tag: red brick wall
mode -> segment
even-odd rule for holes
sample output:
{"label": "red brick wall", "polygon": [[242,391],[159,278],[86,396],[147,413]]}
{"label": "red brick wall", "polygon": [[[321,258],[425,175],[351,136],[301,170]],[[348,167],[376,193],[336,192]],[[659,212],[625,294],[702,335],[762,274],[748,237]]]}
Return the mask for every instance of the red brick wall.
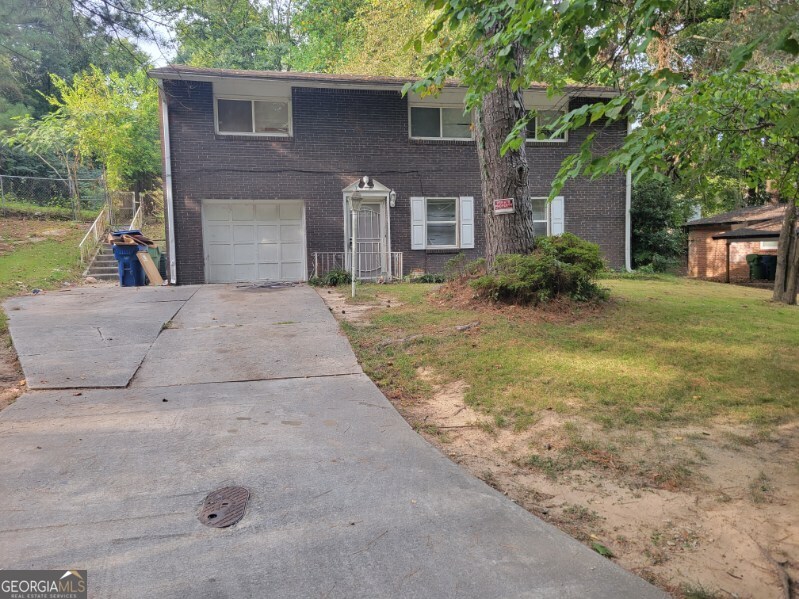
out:
{"label": "red brick wall", "polygon": [[[713,236],[732,229],[730,225],[716,225],[718,226],[692,228],[689,233],[688,270],[688,276],[707,279],[723,279],[726,275],[726,242],[722,240],[713,240]],[[730,245],[730,276],[732,280],[749,279],[749,267],[745,257],[749,254],[767,254],[776,255],[776,250],[761,250],[759,241],[753,242],[735,242]]]}

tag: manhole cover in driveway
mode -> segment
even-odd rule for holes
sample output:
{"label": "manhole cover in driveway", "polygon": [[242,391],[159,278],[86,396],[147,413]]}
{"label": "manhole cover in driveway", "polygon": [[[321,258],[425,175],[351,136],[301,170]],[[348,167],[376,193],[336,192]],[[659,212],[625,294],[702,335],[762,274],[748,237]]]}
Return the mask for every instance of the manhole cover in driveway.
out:
{"label": "manhole cover in driveway", "polygon": [[243,517],[249,497],[249,492],[246,488],[233,486],[221,488],[210,493],[206,498],[198,519],[204,524],[210,527],[221,528],[228,527],[238,522]]}

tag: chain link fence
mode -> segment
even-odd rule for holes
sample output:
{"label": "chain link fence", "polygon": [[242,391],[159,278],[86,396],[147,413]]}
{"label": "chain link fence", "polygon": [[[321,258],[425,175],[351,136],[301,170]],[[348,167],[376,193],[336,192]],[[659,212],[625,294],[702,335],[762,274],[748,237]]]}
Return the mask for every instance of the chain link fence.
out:
{"label": "chain link fence", "polygon": [[82,178],[77,180],[77,189],[72,193],[68,180],[63,178],[30,176],[0,175],[0,215],[21,214],[39,215],[47,217],[80,220],[92,220],[108,202],[108,194],[102,178]]}

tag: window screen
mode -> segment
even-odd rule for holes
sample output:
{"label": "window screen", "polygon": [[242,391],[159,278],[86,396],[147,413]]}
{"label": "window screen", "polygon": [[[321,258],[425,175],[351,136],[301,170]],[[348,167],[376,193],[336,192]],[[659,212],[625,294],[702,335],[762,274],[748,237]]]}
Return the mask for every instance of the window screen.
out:
{"label": "window screen", "polygon": [[470,113],[465,114],[462,108],[441,108],[442,127],[443,131],[443,137],[448,138],[460,138],[471,139],[471,118]]}
{"label": "window screen", "polygon": [[253,131],[252,126],[252,106],[250,101],[218,99],[218,128],[220,132],[243,132],[250,133]]}
{"label": "window screen", "polygon": [[269,101],[254,101],[255,133],[270,133],[287,135],[289,132],[289,111],[287,102]]}

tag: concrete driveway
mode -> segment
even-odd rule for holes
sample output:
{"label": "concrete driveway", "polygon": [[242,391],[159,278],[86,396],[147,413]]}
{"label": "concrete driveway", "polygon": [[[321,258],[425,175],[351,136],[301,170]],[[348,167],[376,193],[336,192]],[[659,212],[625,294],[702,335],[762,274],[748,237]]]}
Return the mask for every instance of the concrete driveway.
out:
{"label": "concrete driveway", "polygon": [[[0,413],[1,482],[0,567],[11,569],[88,569],[89,597],[259,597],[438,597],[663,598],[663,593],[530,514],[447,459],[412,430],[362,371],[332,316],[316,293],[307,287],[267,288],[207,286],[190,288],[76,290],[13,300],[6,305],[14,341],[31,385],[63,387],[30,392]],[[207,493],[228,485],[244,485],[252,494],[243,520],[228,529],[206,528],[197,517]]]}

